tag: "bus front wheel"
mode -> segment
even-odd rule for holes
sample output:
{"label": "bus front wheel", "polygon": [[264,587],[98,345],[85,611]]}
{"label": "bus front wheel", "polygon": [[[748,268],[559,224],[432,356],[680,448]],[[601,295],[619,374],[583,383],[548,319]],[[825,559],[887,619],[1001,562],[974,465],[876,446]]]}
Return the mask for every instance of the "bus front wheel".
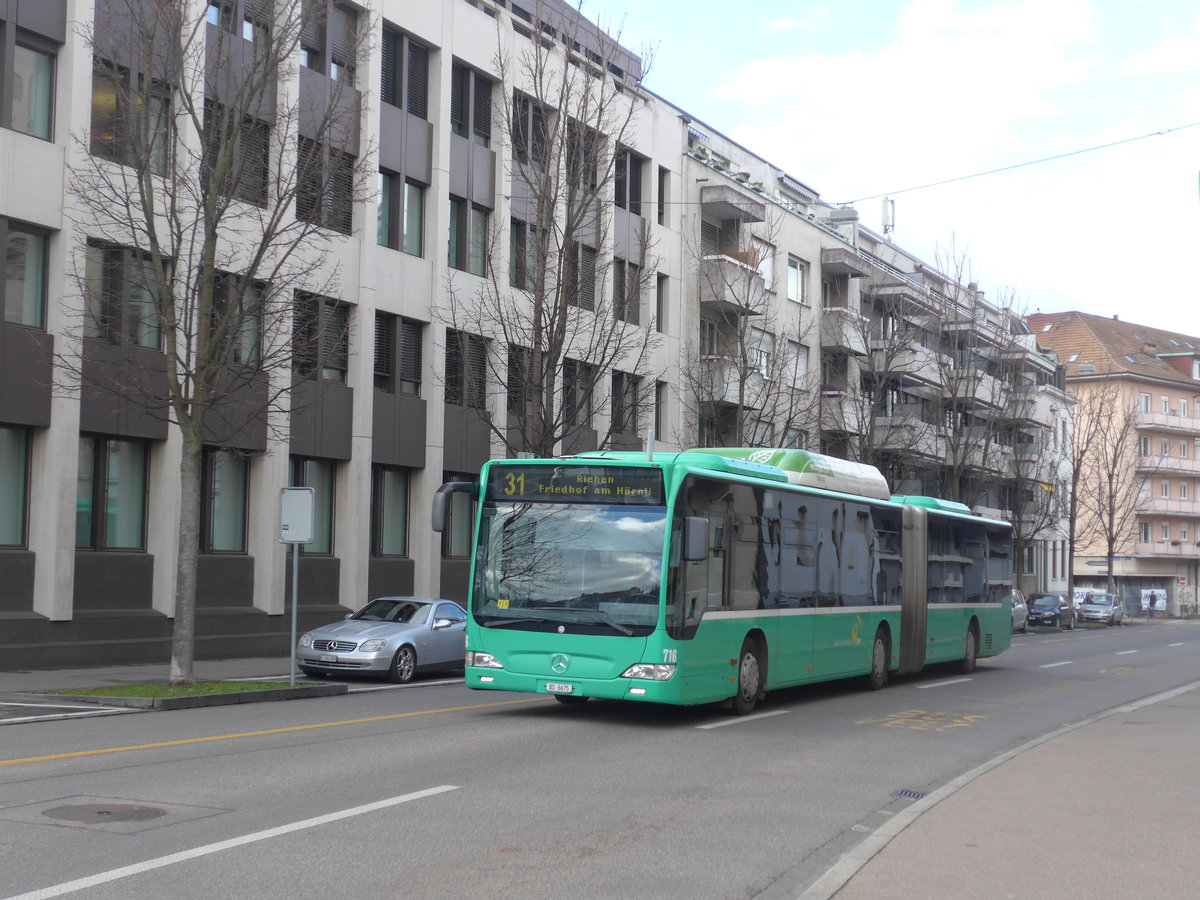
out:
{"label": "bus front wheel", "polygon": [[867,678],[867,686],[872,690],[880,690],[887,684],[889,674],[888,669],[889,656],[888,645],[884,632],[880,630],[876,632],[871,661],[871,670]]}
{"label": "bus front wheel", "polygon": [[746,715],[753,711],[758,701],[762,688],[762,668],[757,644],[748,638],[744,643],[739,656],[737,680],[737,690],[733,698],[733,710],[736,715]]}
{"label": "bus front wheel", "polygon": [[978,652],[978,637],[976,627],[974,623],[969,626],[966,638],[966,642],[964,656],[960,662],[958,667],[960,672],[967,675],[976,671]]}

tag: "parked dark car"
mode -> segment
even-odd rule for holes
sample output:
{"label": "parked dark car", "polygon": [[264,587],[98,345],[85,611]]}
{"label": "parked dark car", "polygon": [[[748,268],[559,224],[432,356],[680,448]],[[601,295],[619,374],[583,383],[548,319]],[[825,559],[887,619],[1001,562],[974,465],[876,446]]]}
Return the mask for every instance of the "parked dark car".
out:
{"label": "parked dark car", "polygon": [[1075,624],[1075,614],[1072,602],[1069,598],[1061,594],[1034,593],[1027,596],[1028,614],[1028,621],[1030,625],[1045,625],[1058,628],[1074,629]]}
{"label": "parked dark car", "polygon": [[384,597],[376,599],[343,620],[314,629],[300,637],[296,651],[298,666],[308,676],[343,674],[369,675],[403,683],[411,681],[417,671],[462,667],[465,656],[465,610],[450,600],[407,597]]}

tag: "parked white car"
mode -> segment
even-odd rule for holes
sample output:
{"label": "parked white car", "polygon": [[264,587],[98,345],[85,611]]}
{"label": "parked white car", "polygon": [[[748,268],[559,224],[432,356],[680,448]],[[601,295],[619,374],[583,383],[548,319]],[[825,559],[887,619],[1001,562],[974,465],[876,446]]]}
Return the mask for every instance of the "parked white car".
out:
{"label": "parked white car", "polygon": [[1014,588],[1012,591],[1012,630],[1024,633],[1028,633],[1028,611],[1025,596],[1020,590]]}
{"label": "parked white car", "polygon": [[1123,625],[1125,609],[1124,605],[1115,595],[1107,593],[1094,593],[1084,599],[1079,608],[1079,618],[1086,622],[1103,622],[1108,625]]}

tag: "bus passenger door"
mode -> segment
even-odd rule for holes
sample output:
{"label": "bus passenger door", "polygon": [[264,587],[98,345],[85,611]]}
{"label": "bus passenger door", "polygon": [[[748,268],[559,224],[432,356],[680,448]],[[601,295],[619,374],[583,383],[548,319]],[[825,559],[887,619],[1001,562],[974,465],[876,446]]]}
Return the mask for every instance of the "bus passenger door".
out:
{"label": "bus passenger door", "polygon": [[684,613],[685,633],[692,636],[690,643],[679,651],[687,658],[687,696],[717,696],[733,692],[726,688],[726,677],[731,669],[728,657],[731,652],[736,655],[738,648],[729,651],[725,638],[731,624],[718,615],[728,608],[728,516],[724,510],[712,509],[709,513],[709,554],[706,560],[687,563],[684,590]]}

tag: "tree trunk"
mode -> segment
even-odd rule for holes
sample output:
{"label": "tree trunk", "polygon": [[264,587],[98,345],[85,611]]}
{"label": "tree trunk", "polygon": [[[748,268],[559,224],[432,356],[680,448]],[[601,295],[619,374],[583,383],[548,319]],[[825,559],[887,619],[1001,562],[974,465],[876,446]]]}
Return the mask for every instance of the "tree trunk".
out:
{"label": "tree trunk", "polygon": [[198,552],[198,536],[201,501],[201,467],[203,444],[199,437],[191,434],[185,429],[181,465],[181,487],[177,573],[170,678],[170,684],[185,684],[194,681],[195,608]]}

